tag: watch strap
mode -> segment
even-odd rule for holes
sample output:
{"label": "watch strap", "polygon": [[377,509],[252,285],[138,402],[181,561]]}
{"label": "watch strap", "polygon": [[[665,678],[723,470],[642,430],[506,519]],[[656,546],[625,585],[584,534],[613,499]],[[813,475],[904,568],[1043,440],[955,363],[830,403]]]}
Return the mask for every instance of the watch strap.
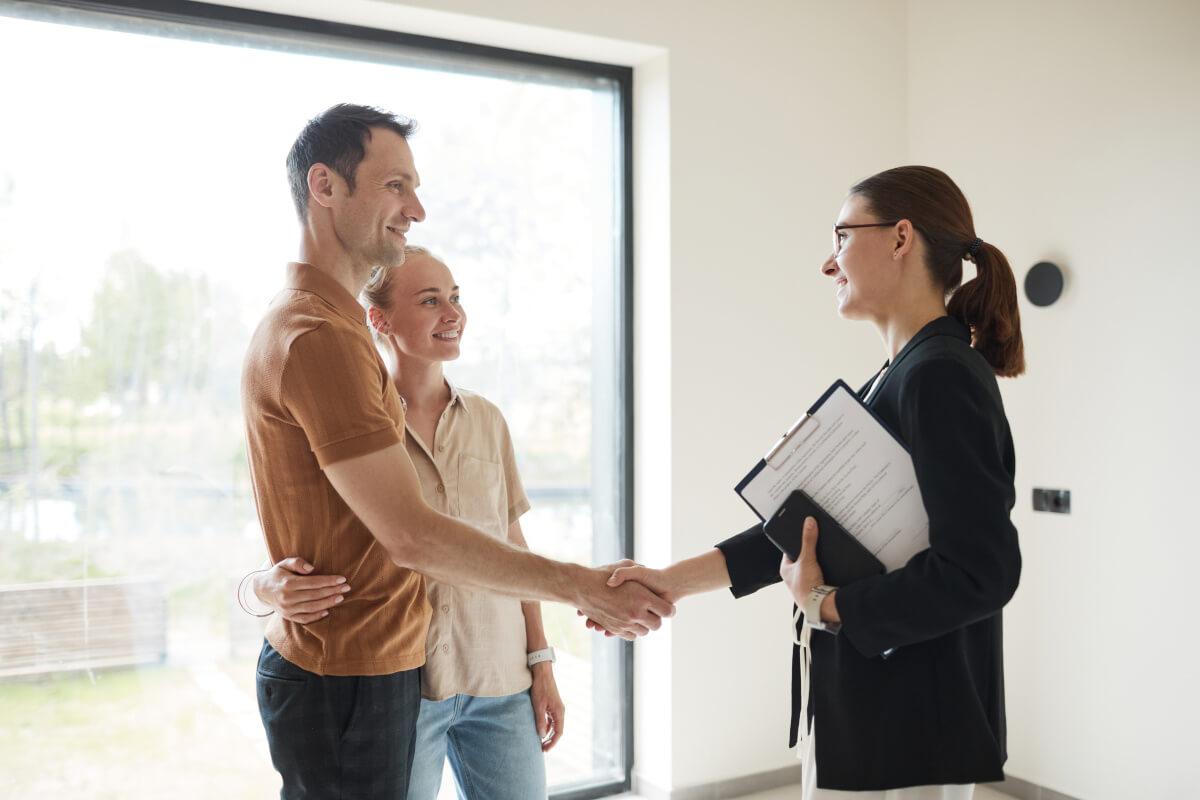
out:
{"label": "watch strap", "polygon": [[835,634],[840,630],[842,624],[835,622],[822,622],[820,615],[820,608],[825,597],[836,591],[836,587],[824,585],[819,585],[812,588],[808,594],[804,608],[805,622],[811,628]]}
{"label": "watch strap", "polygon": [[551,646],[540,650],[533,651],[527,654],[527,666],[531,667],[538,663],[547,662],[555,663],[556,659],[555,651]]}

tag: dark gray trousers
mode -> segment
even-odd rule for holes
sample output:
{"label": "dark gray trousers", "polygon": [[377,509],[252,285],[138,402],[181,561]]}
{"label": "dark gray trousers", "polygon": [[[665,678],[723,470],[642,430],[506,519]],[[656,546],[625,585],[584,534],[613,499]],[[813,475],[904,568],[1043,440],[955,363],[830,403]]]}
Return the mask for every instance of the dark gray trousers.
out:
{"label": "dark gray trousers", "polygon": [[281,800],[402,800],[406,798],[415,745],[415,726],[420,707],[420,670],[416,669],[380,676],[323,676],[308,672],[286,660],[265,640],[257,667],[257,697],[273,763],[283,779]]}

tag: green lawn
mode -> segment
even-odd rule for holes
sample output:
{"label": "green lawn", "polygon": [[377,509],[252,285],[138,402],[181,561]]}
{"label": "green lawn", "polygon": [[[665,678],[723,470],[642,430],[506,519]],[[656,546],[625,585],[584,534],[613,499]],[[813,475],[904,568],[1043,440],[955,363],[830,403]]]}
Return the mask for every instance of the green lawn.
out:
{"label": "green lawn", "polygon": [[[264,798],[277,796],[279,781],[262,749],[222,711],[186,668],[162,666],[101,672],[94,675],[55,676],[35,683],[0,683],[0,775],[4,776],[0,797],[11,798],[198,798]],[[253,662],[224,665],[228,674],[239,676],[238,689],[246,689],[245,700],[253,704]]]}

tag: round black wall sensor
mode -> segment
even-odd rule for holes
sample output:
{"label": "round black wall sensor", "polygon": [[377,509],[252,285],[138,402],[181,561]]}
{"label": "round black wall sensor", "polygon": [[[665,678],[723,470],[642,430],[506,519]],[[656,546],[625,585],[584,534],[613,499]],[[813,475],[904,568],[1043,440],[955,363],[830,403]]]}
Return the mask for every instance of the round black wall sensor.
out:
{"label": "round black wall sensor", "polygon": [[1063,274],[1056,264],[1044,261],[1033,265],[1027,273],[1024,284],[1026,296],[1035,306],[1048,306],[1054,303],[1061,295],[1064,284]]}

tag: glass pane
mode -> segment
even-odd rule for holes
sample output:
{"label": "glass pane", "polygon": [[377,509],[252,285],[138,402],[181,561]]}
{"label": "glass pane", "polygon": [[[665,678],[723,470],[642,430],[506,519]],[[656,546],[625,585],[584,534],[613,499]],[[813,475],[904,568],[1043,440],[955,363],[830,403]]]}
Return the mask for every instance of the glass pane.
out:
{"label": "glass pane", "polygon": [[[0,771],[14,796],[265,797],[278,791],[255,703],[254,670],[262,626],[235,605],[237,580],[265,558],[246,469],[238,385],[245,343],[295,252],[298,235],[282,164],[290,142],[308,117],[337,101],[372,103],[410,115],[423,125],[412,142],[429,217],[409,238],[445,258],[462,287],[470,322],[461,360],[446,367],[451,379],[494,400],[507,415],[532,510],[522,524],[534,550],[590,564],[619,558],[622,383],[618,349],[619,115],[615,85],[589,77],[483,75],[476,66],[381,56],[376,45],[357,48],[161,26],[48,12],[56,22],[0,16],[0,74],[21,77],[0,87],[8,122],[0,128],[0,614],[10,622],[0,630],[0,738]],[[547,759],[551,784],[566,787],[625,779],[620,644],[588,633],[570,608],[546,605],[546,632],[561,656],[555,672],[568,707],[567,735]],[[29,8],[0,3],[0,15]]]}

